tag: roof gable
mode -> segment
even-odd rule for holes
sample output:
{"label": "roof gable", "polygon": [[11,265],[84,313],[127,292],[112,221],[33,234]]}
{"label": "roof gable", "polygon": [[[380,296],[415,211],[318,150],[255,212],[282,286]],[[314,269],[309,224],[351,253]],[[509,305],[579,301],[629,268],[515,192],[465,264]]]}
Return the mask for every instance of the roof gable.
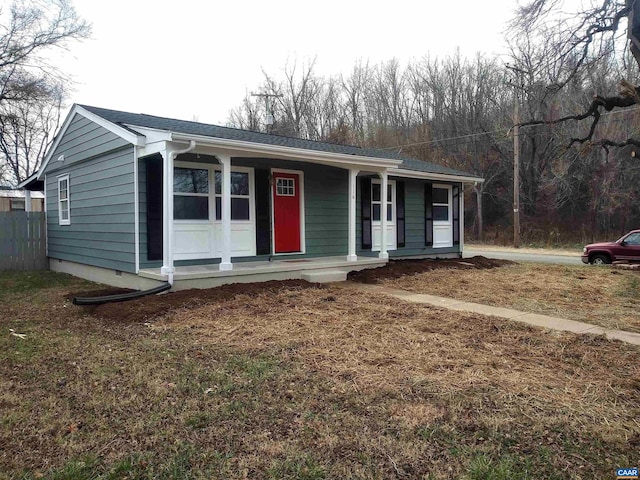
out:
{"label": "roof gable", "polygon": [[[78,105],[74,105],[70,111],[47,153],[39,170],[37,179],[41,179],[47,168],[51,169],[50,162],[61,157],[72,162],[82,158],[82,154],[94,147],[99,145],[102,150],[114,149],[128,144],[139,145],[144,145],[144,137],[128,128],[116,124],[93,113],[86,110]],[[81,139],[83,134],[87,134],[90,142],[82,146],[82,141],[87,139]],[[95,145],[90,144],[92,140]]]}

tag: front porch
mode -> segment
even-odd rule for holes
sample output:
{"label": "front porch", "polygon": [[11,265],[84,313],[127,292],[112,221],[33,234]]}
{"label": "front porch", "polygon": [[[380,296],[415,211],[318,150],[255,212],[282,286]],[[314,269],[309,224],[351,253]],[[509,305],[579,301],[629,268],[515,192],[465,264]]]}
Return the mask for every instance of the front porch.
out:
{"label": "front porch", "polygon": [[[297,151],[296,155],[255,152],[245,149],[217,148],[204,139],[190,140],[187,149],[179,138],[171,141],[164,139],[138,152],[141,193],[136,201],[139,206],[136,271],[141,277],[164,281],[197,284],[202,288],[227,283],[302,278],[317,281],[341,280],[347,272],[371,265],[383,265],[389,257],[388,248],[387,208],[392,202],[378,202],[378,225],[373,225],[373,236],[378,241],[360,262],[357,217],[360,206],[355,199],[358,175],[379,178],[380,198],[387,198],[388,169],[398,164],[397,160],[378,159],[372,164],[370,159],[324,153],[320,156]],[[181,266],[188,262],[199,264],[196,268]],[[329,275],[328,269],[339,269]],[[323,272],[309,273],[317,268]],[[392,208],[388,217],[394,217]]]}
{"label": "front porch", "polygon": [[[233,270],[221,270],[218,264],[183,266],[176,266],[173,275],[173,290],[183,290],[193,288],[209,288],[232,283],[248,283],[275,280],[299,279],[315,282],[344,281],[350,271],[374,268],[385,265],[388,260],[375,257],[366,257],[360,256],[355,260],[348,260],[345,256],[335,257],[305,258],[291,258],[279,260],[247,262],[233,262]],[[138,276],[152,280],[166,281],[166,276],[161,272],[161,268],[140,269]]]}

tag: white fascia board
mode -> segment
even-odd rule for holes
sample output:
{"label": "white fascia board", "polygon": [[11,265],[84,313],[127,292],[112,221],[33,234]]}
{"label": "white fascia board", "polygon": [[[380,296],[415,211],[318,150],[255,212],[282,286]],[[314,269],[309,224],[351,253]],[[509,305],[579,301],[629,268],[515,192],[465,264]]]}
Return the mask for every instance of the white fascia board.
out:
{"label": "white fascia board", "polygon": [[468,183],[482,183],[486,180],[480,177],[461,176],[450,174],[443,174],[424,172],[402,169],[398,169],[396,170],[390,170],[389,174],[393,176],[421,179],[446,181]]}
{"label": "white fascia board", "polygon": [[165,152],[167,149],[167,141],[157,141],[155,142],[148,142],[145,146],[137,148],[137,154],[139,158],[148,156],[159,153]]}
{"label": "white fascia board", "polygon": [[157,129],[146,127],[137,126],[132,124],[124,124],[128,127],[138,132],[146,138],[146,144],[163,141],[171,141],[171,132],[164,130]]}
{"label": "white fascia board", "polygon": [[370,157],[319,151],[290,147],[277,146],[266,144],[193,135],[172,133],[172,140],[184,142],[194,140],[199,144],[211,147],[218,147],[230,151],[247,154],[247,153],[272,156],[294,160],[331,163],[335,166],[342,166],[346,169],[350,166],[364,166],[379,169],[396,168],[403,162],[400,160]]}
{"label": "white fascia board", "polygon": [[61,140],[64,136],[72,121],[76,114],[80,115],[97,124],[136,146],[144,146],[146,141],[144,136],[135,134],[128,130],[104,119],[86,110],[78,105],[74,104],[57,134],[44,159],[38,172],[37,179],[41,180],[42,176]]}

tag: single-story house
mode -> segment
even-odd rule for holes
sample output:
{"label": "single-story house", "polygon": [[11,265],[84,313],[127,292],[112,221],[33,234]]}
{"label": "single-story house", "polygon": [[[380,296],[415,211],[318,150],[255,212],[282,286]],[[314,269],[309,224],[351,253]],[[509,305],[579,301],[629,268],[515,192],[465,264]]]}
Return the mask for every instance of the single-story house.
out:
{"label": "single-story house", "polygon": [[42,212],[44,209],[44,195],[42,192],[25,190],[0,186],[0,212],[22,211],[33,212]]}
{"label": "single-story house", "polygon": [[49,268],[115,286],[147,289],[167,280],[175,289],[213,286],[224,283],[300,278],[316,281],[344,279],[348,271],[384,265],[389,258],[424,257],[460,257],[463,247],[463,185],[482,181],[480,177],[406,157],[391,150],[362,148],[292,138],[193,122],[74,104],[36,176],[45,183]]}

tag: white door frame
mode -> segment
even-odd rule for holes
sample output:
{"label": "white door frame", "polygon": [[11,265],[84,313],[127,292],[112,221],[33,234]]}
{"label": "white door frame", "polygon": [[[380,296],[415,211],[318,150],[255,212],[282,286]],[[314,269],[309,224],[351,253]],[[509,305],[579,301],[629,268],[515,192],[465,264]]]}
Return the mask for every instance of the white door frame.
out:
{"label": "white door frame", "polygon": [[[387,251],[396,250],[397,248],[397,197],[396,180],[388,180],[388,185],[392,190],[391,208],[392,210],[392,219],[387,222]],[[376,228],[380,229],[380,236],[381,237],[382,219],[375,221],[373,218],[373,185],[377,184],[382,187],[382,182],[383,181],[372,179],[371,202],[371,214],[372,236],[371,240],[372,244],[371,251],[381,251],[381,239],[380,237],[380,243],[376,248],[374,241],[375,235],[374,233]],[[382,207],[381,209],[381,216],[382,214]],[[382,194],[382,188],[381,189],[381,196]]]}
{"label": "white door frame", "polygon": [[[271,256],[293,255],[306,253],[305,213],[304,206],[304,172],[301,170],[271,168],[270,182],[271,215]],[[275,203],[274,192],[274,188],[275,184],[274,180],[274,173],[285,173],[298,175],[299,208],[300,212],[300,244],[301,250],[298,252],[293,252],[275,253],[275,240],[274,207]]]}
{"label": "white door frame", "polygon": [[[446,189],[448,192],[448,221],[439,221],[433,220],[433,248],[448,248],[453,247],[453,220],[452,216],[453,212],[452,195],[452,185],[448,184],[433,184],[432,188]],[[436,235],[438,231],[443,232],[447,231],[447,242],[436,242]],[[442,204],[433,202],[432,207],[439,206],[445,206]]]}

